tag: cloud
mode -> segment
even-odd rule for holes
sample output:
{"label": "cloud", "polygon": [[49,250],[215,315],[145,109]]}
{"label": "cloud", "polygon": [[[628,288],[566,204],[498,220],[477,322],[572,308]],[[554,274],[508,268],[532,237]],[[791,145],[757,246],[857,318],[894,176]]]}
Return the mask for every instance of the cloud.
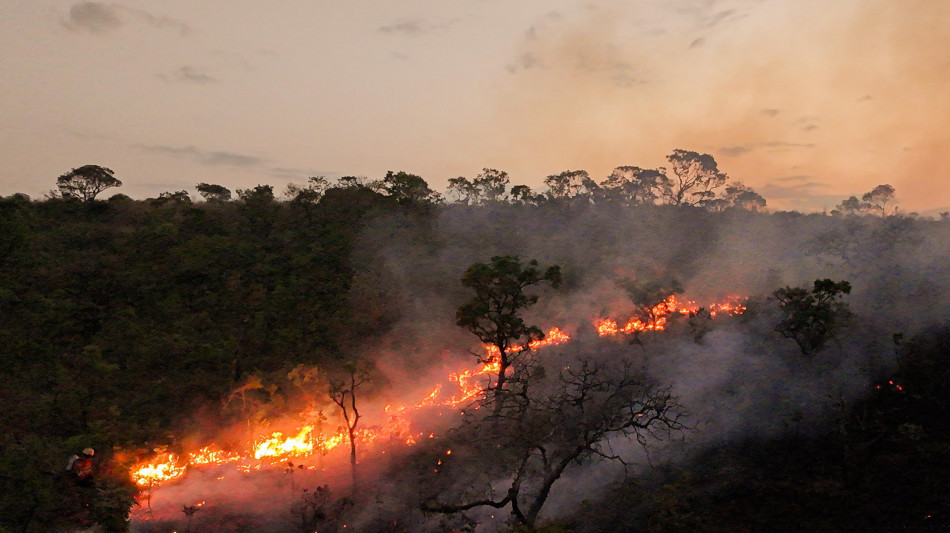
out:
{"label": "cloud", "polygon": [[72,31],[104,34],[119,29],[130,21],[136,21],[158,29],[175,31],[182,35],[187,34],[190,30],[188,25],[180,21],[166,17],[156,16],[142,9],[127,7],[119,4],[85,1],[74,4],[69,10],[67,18],[63,21],[63,25]]}
{"label": "cloud", "polygon": [[344,172],[307,168],[297,168],[269,165],[267,160],[257,156],[225,151],[204,150],[191,145],[185,146],[150,145],[137,144],[132,147],[148,152],[165,155],[196,162],[202,165],[214,167],[230,166],[259,171],[280,179],[285,179],[289,181],[304,181],[310,176],[323,176],[333,178],[343,176]]}
{"label": "cloud", "polygon": [[769,141],[767,142],[749,143],[738,145],[719,147],[719,152],[727,156],[734,157],[741,156],[750,152],[762,149],[767,149],[771,152],[780,152],[798,148],[811,148],[816,146],[815,143],[796,143],[777,141]]}
{"label": "cloud", "polygon": [[136,145],[135,147],[149,152],[165,154],[194,161],[204,165],[215,166],[260,167],[266,162],[260,157],[224,151],[208,151],[199,149],[193,146],[176,147],[156,145]]}
{"label": "cloud", "polygon": [[830,207],[840,202],[843,197],[839,194],[830,194],[822,192],[830,188],[831,184],[820,181],[813,176],[801,174],[774,178],[767,182],[764,186],[756,187],[757,191],[769,200],[770,205],[779,204],[784,208],[805,211],[814,209],[819,206]]}
{"label": "cloud", "polygon": [[119,16],[120,6],[95,2],[81,2],[71,7],[65,25],[75,31],[85,31],[99,34],[109,32],[122,26],[122,22]]}
{"label": "cloud", "polygon": [[506,67],[506,70],[511,73],[515,73],[519,71],[526,70],[533,68],[543,68],[543,66],[540,62],[537,56],[530,52],[526,52],[519,57],[514,63],[510,64]]}
{"label": "cloud", "polygon": [[193,83],[203,85],[211,84],[219,81],[217,79],[209,75],[202,69],[190,65],[186,65],[168,74],[160,74],[159,77],[167,81]]}
{"label": "cloud", "polygon": [[409,35],[418,35],[426,32],[429,28],[424,26],[422,19],[415,19],[411,20],[404,20],[391,25],[383,26],[378,29],[379,32],[393,34],[397,33]]}

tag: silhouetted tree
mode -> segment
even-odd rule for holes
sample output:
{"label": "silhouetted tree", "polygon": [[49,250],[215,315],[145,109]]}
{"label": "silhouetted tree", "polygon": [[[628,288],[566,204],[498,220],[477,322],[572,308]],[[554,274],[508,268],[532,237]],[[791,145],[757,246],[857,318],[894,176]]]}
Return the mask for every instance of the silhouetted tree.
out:
{"label": "silhouetted tree", "polygon": [[567,170],[555,175],[550,175],[543,181],[548,188],[547,195],[549,199],[590,198],[599,186],[591,179],[586,171],[582,170]]}
{"label": "silhouetted tree", "polygon": [[525,185],[514,185],[510,191],[509,198],[511,203],[517,205],[538,205],[544,202],[544,196],[540,194],[535,194],[529,186]]}
{"label": "silhouetted tree", "polygon": [[764,210],[767,204],[765,198],[760,195],[751,188],[739,182],[733,182],[725,187],[722,195],[707,201],[704,206],[713,211],[722,211],[729,208],[734,208],[757,212]]}
{"label": "silhouetted tree", "polygon": [[396,172],[388,171],[381,184],[381,190],[383,191],[402,205],[425,205],[439,202],[439,194],[428,187],[427,183],[422,177],[402,171]]}
{"label": "silhouetted tree", "polygon": [[95,165],[86,165],[73,169],[57,178],[57,186],[61,195],[65,198],[77,198],[87,202],[95,200],[96,196],[106,189],[121,186],[122,182],[114,177],[114,173],[111,169]]}
{"label": "silhouetted tree", "polygon": [[662,170],[644,169],[634,166],[621,166],[614,169],[608,177],[600,185],[601,195],[605,201],[617,202],[627,205],[655,205],[660,198],[667,196],[670,188],[670,180]]}
{"label": "silhouetted tree", "polygon": [[466,178],[461,176],[456,178],[450,178],[448,181],[448,187],[446,193],[448,197],[454,198],[456,203],[461,203],[467,205],[477,204],[479,200],[478,191],[474,184]]}
{"label": "silhouetted tree", "polygon": [[494,202],[502,200],[507,189],[510,179],[507,172],[489,168],[484,168],[482,172],[476,176],[473,182],[475,188],[479,199],[488,202]]}
{"label": "silhouetted tree", "polygon": [[893,203],[895,199],[895,188],[890,185],[883,184],[877,186],[873,189],[862,196],[862,200],[866,205],[868,210],[879,214],[884,217],[891,213],[896,212],[896,206],[893,206],[892,210],[889,214],[888,205]]}
{"label": "silhouetted tree", "polygon": [[152,205],[163,205],[171,203],[177,205],[189,205],[193,203],[191,197],[186,190],[171,192],[162,192],[157,199],[152,200]]}
{"label": "silhouetted tree", "polygon": [[215,184],[200,183],[196,185],[196,189],[205,200],[209,202],[226,202],[230,200],[232,195],[231,191],[223,186]]}
{"label": "silhouetted tree", "polygon": [[670,183],[669,189],[663,192],[670,205],[696,206],[703,206],[715,197],[716,191],[726,183],[727,175],[719,170],[716,162],[713,156],[692,151],[677,149],[666,158],[671,164],[673,176],[669,177]]}

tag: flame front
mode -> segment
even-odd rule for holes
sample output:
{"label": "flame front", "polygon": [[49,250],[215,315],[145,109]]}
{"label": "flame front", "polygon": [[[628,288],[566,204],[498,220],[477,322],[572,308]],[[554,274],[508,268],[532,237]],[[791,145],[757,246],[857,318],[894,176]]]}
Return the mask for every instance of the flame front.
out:
{"label": "flame front", "polygon": [[[666,329],[669,319],[676,314],[687,315],[698,314],[701,308],[692,301],[680,303],[674,294],[652,307],[646,317],[632,317],[621,329],[616,321],[609,319],[600,320],[595,323],[599,336],[615,335],[619,333],[629,334],[647,331],[662,331]],[[723,302],[710,304],[707,309],[711,319],[721,313],[732,316],[740,315],[748,308],[740,302],[744,299],[737,297],[733,297]]]}
{"label": "flame front", "polygon": [[132,470],[132,479],[138,485],[144,487],[148,487],[161,484],[182,478],[186,470],[186,466],[180,465],[178,456],[171,453],[163,453],[153,458],[151,462],[137,464]]}
{"label": "flame front", "polygon": [[[250,452],[244,454],[222,450],[212,444],[187,454],[187,461],[172,453],[161,453],[149,460],[135,465],[129,473],[139,487],[152,487],[180,479],[184,476],[188,467],[219,466],[234,462],[237,470],[244,473],[270,465],[278,465],[292,458],[309,458],[319,453],[325,455],[349,440],[348,431],[343,426],[328,434],[314,431],[314,425],[306,424],[296,430],[295,434],[285,437],[283,432],[276,431],[259,437],[253,441]],[[484,392],[486,380],[501,370],[498,348],[486,345],[486,354],[480,367],[448,375],[448,380],[459,388],[453,396],[439,400],[444,391],[442,385],[437,385],[424,398],[411,404],[413,409],[445,407],[453,408],[472,400]],[[633,317],[621,328],[615,320],[607,319],[596,322],[597,333],[602,336],[664,330],[670,318],[676,314],[689,315],[700,312],[694,302],[682,304],[672,295],[650,309],[649,317]],[[353,438],[363,445],[384,442],[411,446],[426,437],[425,433],[411,432],[408,407],[385,405],[384,412],[387,421],[381,426],[360,428]],[[510,347],[508,353],[519,353],[527,349],[533,350],[569,342],[570,336],[555,326],[541,339]],[[739,298],[731,298],[725,302],[708,305],[709,316],[714,318],[717,314],[738,315],[747,310]],[[428,433],[428,439],[435,438],[435,433]],[[451,455],[451,450],[447,450],[445,455]]]}

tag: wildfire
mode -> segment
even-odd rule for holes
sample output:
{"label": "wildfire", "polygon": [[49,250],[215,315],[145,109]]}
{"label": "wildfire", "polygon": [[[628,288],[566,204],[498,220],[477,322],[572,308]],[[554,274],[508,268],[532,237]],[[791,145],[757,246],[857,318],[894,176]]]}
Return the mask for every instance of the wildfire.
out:
{"label": "wildfire", "polygon": [[180,465],[179,458],[176,454],[168,453],[163,453],[153,458],[151,462],[137,465],[133,468],[132,479],[138,485],[144,487],[160,484],[179,479],[184,476],[187,467]]}
{"label": "wildfire", "polygon": [[[305,424],[287,437],[279,430],[260,436],[251,443],[250,451],[242,454],[222,450],[212,444],[190,453],[184,459],[172,453],[161,453],[147,461],[142,461],[133,467],[130,474],[134,482],[141,487],[152,487],[183,478],[189,466],[220,466],[231,462],[238,471],[246,473],[268,465],[277,465],[291,458],[307,458],[319,453],[325,455],[349,440],[348,431],[343,427],[326,434],[315,429],[313,424]],[[500,358],[497,348],[486,346],[486,354],[479,368],[448,374],[448,381],[457,386],[458,390],[454,395],[443,399],[443,385],[438,385],[419,401],[411,404],[414,409],[441,407],[454,408],[475,398],[484,392],[486,377],[500,372]],[[696,314],[700,308],[693,302],[681,303],[672,295],[649,310],[648,317],[632,317],[622,328],[612,319],[601,320],[595,325],[600,336],[647,331],[660,331],[665,329],[669,318],[677,314]],[[365,446],[380,442],[413,445],[423,438],[436,438],[434,433],[412,433],[408,419],[409,409],[403,405],[394,408],[387,404],[383,410],[387,420],[382,426],[359,428],[353,439]],[[571,339],[568,334],[555,327],[542,339],[510,347],[507,353],[517,353],[565,343]],[[711,318],[719,314],[735,315],[742,314],[746,309],[739,298],[732,298],[725,302],[712,304],[707,307]],[[445,455],[452,455],[452,450],[446,450]]]}
{"label": "wildfire", "polygon": [[210,445],[189,454],[189,464],[194,465],[214,465],[227,463],[241,460],[241,456],[238,454],[221,450],[212,445]]}
{"label": "wildfire", "polygon": [[266,457],[274,457],[282,459],[288,457],[296,457],[307,456],[313,453],[314,445],[313,441],[309,437],[314,427],[307,425],[302,428],[298,434],[294,437],[283,439],[283,432],[276,432],[272,433],[271,437],[258,442],[255,447],[254,454],[254,459],[260,459]]}
{"label": "wildfire", "polygon": [[[609,319],[600,320],[595,325],[600,336],[607,336],[622,333],[628,334],[647,331],[662,331],[666,329],[669,318],[676,314],[687,315],[692,315],[700,312],[700,307],[691,301],[683,303],[679,302],[675,295],[670,296],[649,310],[645,317],[632,317],[621,329],[616,321]],[[708,306],[709,317],[713,318],[720,313],[733,316],[742,314],[747,308],[741,303],[742,298],[734,297],[720,303],[713,303]]]}

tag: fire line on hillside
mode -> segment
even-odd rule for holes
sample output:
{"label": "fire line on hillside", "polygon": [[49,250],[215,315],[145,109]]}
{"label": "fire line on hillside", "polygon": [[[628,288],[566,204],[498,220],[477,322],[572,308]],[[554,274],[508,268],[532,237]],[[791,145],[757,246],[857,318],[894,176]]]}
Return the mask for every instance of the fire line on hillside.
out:
{"label": "fire line on hillside", "polygon": [[[304,421],[294,435],[275,432],[257,437],[246,452],[224,451],[213,443],[183,455],[163,452],[135,464],[130,471],[131,478],[141,490],[146,491],[183,478],[190,468],[217,467],[232,464],[238,472],[247,473],[255,470],[285,468],[290,460],[306,461],[324,456],[348,440],[346,428],[341,428],[334,433],[324,434],[314,431],[315,425]],[[383,409],[386,423],[381,426],[365,427],[357,431],[356,439],[362,446],[397,442],[411,447],[421,440],[435,437],[435,433],[412,431],[407,416],[411,409],[435,407],[455,408],[474,399],[484,391],[484,379],[499,371],[499,359],[496,346],[486,346],[485,362],[476,369],[449,374],[447,380],[458,387],[457,394],[442,400],[442,385],[437,385],[430,393],[410,407],[386,405]],[[666,330],[669,318],[676,315],[694,315],[701,310],[693,301],[681,303],[674,294],[653,307],[646,316],[631,318],[621,327],[612,319],[595,320],[594,325],[599,335],[604,336]],[[555,326],[540,340],[510,348],[512,353],[566,343],[572,337]],[[730,316],[741,315],[746,309],[742,297],[731,297],[720,303],[714,303],[705,308],[711,319],[721,314]],[[312,470],[318,467],[297,465]]]}

